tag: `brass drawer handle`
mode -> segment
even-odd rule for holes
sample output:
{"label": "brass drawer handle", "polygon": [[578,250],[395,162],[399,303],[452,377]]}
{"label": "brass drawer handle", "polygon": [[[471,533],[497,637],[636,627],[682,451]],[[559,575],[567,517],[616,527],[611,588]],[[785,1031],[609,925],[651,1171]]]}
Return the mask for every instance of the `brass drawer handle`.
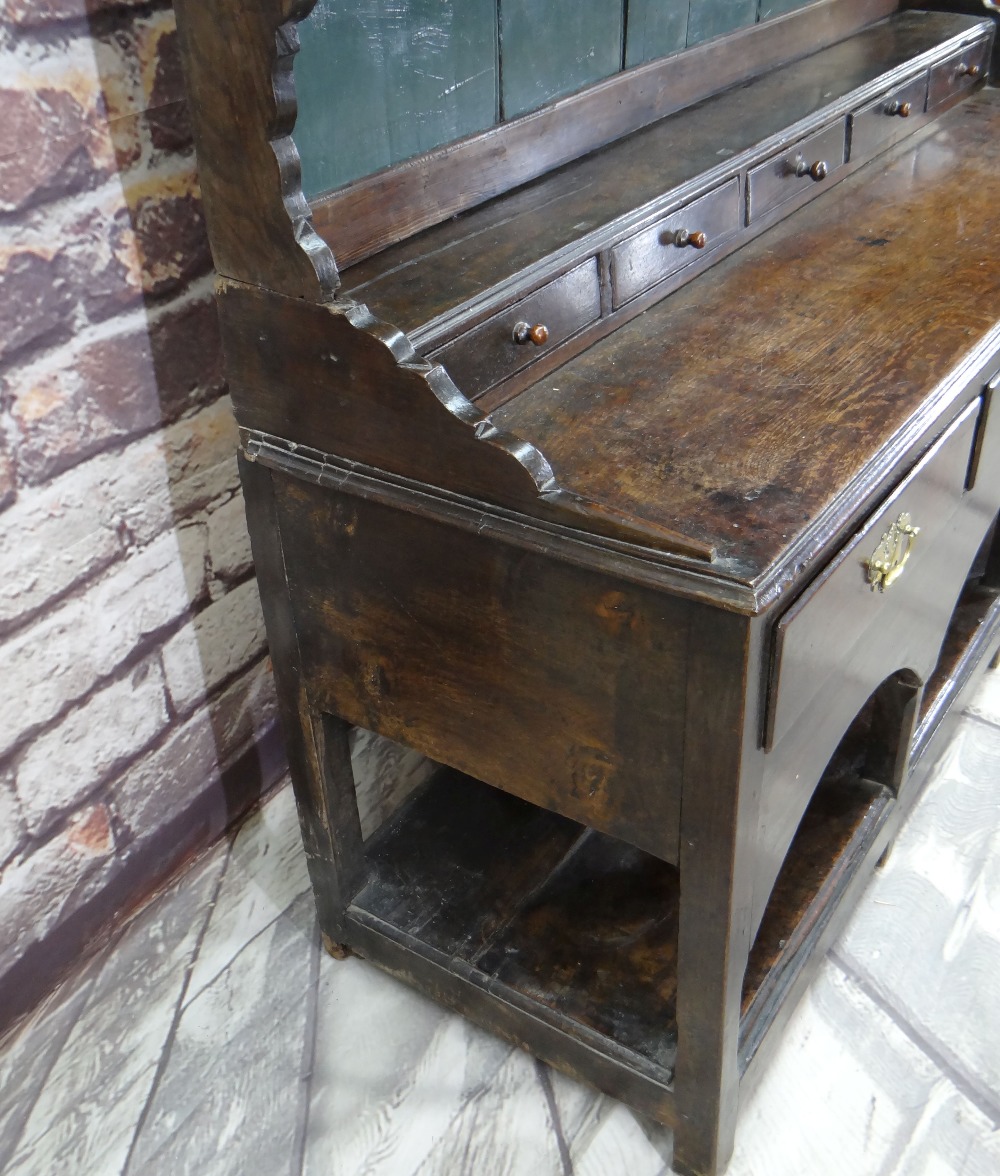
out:
{"label": "brass drawer handle", "polygon": [[707,235],[702,231],[690,232],[683,228],[666,235],[665,243],[671,242],[678,247],[689,246],[699,250],[704,248],[707,243]]}
{"label": "brass drawer handle", "polygon": [[893,100],[886,105],[885,109],[885,113],[890,116],[898,116],[904,118],[909,117],[912,109],[911,103],[907,101],[901,102],[898,100]]}
{"label": "brass drawer handle", "polygon": [[981,71],[981,67],[975,63],[971,65],[965,62],[961,62],[957,68],[957,77],[961,77],[966,76],[974,80],[978,77]]}
{"label": "brass drawer handle", "polygon": [[518,345],[524,345],[530,342],[537,347],[543,346],[549,339],[549,331],[546,325],[540,323],[533,325],[523,321],[515,324],[512,334],[513,342]]}
{"label": "brass drawer handle", "polygon": [[827,177],[829,170],[827,162],[823,160],[818,160],[809,165],[803,157],[798,156],[793,165],[793,174],[797,177],[809,176],[814,181],[819,182]]}
{"label": "brass drawer handle", "polygon": [[868,561],[868,578],[871,589],[883,592],[888,588],[901,576],[911,552],[915,540],[921,529],[912,525],[909,513],[902,512],[882,536],[878,546]]}

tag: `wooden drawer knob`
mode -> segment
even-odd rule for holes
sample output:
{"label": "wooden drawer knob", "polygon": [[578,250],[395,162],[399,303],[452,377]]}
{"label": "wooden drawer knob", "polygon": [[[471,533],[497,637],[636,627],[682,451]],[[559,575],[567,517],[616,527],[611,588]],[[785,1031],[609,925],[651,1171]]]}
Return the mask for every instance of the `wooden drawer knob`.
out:
{"label": "wooden drawer knob", "polygon": [[907,101],[901,102],[897,100],[890,101],[885,109],[885,113],[890,116],[898,116],[904,118],[909,117],[912,109],[911,103]]}
{"label": "wooden drawer knob", "polygon": [[809,176],[812,180],[817,182],[821,181],[827,177],[829,170],[827,162],[822,160],[816,161],[810,164],[800,157],[796,161],[794,168],[794,174],[799,177]]}
{"label": "wooden drawer knob", "polygon": [[689,246],[699,250],[704,248],[707,243],[707,235],[702,231],[697,231],[691,232],[685,229],[679,229],[668,235],[668,240],[678,247],[682,247]]}
{"label": "wooden drawer knob", "polygon": [[539,347],[547,343],[549,339],[549,331],[546,325],[540,323],[532,325],[523,321],[515,324],[512,335],[514,343],[520,345],[531,343]]}

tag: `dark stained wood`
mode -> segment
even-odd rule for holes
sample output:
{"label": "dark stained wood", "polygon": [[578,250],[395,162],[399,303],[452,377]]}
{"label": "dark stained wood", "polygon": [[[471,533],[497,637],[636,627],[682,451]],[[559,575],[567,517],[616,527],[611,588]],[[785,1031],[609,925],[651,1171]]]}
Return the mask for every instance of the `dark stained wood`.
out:
{"label": "dark stained wood", "polygon": [[[851,662],[852,692],[863,691],[861,701],[890,674],[906,668],[924,682],[935,665],[947,623],[984,536],[1000,506],[1000,496],[984,510],[963,497],[979,405],[973,404],[830,566],[783,616],[776,629],[774,667],[770,689],[766,746],[777,744],[789,733],[827,683],[826,661]],[[872,588],[867,565],[889,529],[903,512],[920,528],[899,578],[882,592]]]}
{"label": "dark stained wood", "polygon": [[441,366],[418,358],[403,334],[373,318],[363,306],[345,302],[326,305],[304,303],[224,280],[216,292],[234,409],[240,425],[280,437],[288,443],[353,461],[479,499],[529,511],[536,516],[597,535],[710,562],[714,554],[711,546],[559,486],[542,454],[527,441],[501,431],[459,392]]}
{"label": "dark stained wood", "polygon": [[757,830],[760,762],[755,756],[757,716],[747,684],[759,675],[762,652],[759,627],[754,633],[744,619],[731,615],[697,616],[692,610],[684,743],[684,786],[680,835],[681,901],[679,915],[677,1007],[678,1043],[675,1077],[678,1123],[675,1133],[674,1170],[683,1173],[715,1173],[727,1165],[733,1146],[739,1098],[738,1044],[742,985],[752,938],[753,848]]}
{"label": "dark stained wood", "polygon": [[282,540],[274,507],[274,489],[271,471],[241,459],[240,474],[247,507],[253,556],[268,636],[270,657],[278,691],[278,708],[290,766],[309,873],[316,899],[319,924],[328,944],[339,945],[345,938],[343,916],[348,901],[360,886],[363,876],[362,838],[345,723],[329,715],[322,718],[309,709],[301,687],[301,650],[285,582]]}
{"label": "dark stained wood", "polygon": [[714,93],[721,85],[737,83],[762,73],[777,64],[841,39],[896,9],[894,0],[827,0],[803,12],[792,12],[770,25],[744,29],[724,41],[698,47],[677,58],[649,63],[475,138],[428,154],[312,201],[314,222],[344,267],[529,180]]}
{"label": "dark stained wood", "polygon": [[[860,171],[676,293],[490,415],[499,426],[533,438],[563,484],[588,491],[603,502],[711,542],[718,548],[718,566],[741,578],[781,577],[815,559],[831,536],[826,519],[852,517],[860,488],[870,506],[887,470],[918,442],[928,426],[927,389],[942,387],[956,368],[986,365],[1000,338],[995,292],[1000,282],[1000,174],[990,154],[998,105],[994,91],[983,91],[949,113],[917,142],[902,144],[876,174]],[[676,347],[677,339],[698,339],[698,348]],[[969,396],[960,383],[944,396]],[[958,255],[976,259],[974,264],[955,266]],[[851,502],[839,490],[851,485]]]}
{"label": "dark stained wood", "polygon": [[[306,0],[209,0],[203,12],[180,5],[213,206],[212,239],[245,277],[222,274],[218,299],[241,442],[247,507],[306,847],[327,948],[359,952],[500,1033],[675,1129],[674,1170],[713,1176],[727,1163],[737,1111],[811,973],[916,796],[957,706],[1000,644],[1000,431],[988,383],[1000,364],[998,98],[955,58],[988,49],[991,26],[960,16],[903,14],[838,43],[830,29],[883,14],[881,3],[826,2],[652,66],[348,190],[378,197],[347,233],[366,247],[410,230],[450,211],[502,190],[506,195],[354,267],[336,298],[331,256],[311,230],[289,132],[294,111],[289,69]],[[365,843],[361,836],[347,739],[353,723],[386,735],[445,764]],[[904,509],[922,530],[901,579],[873,595],[865,566],[883,529]],[[628,58],[627,7],[575,5],[552,65],[558,75],[577,32]],[[690,7],[687,41],[772,12],[774,5],[699,0]],[[525,28],[505,0],[509,50],[536,56],[554,30]],[[802,59],[712,98],[693,68],[708,65],[717,89],[795,51]],[[653,125],[643,124],[697,94],[704,102]],[[383,16],[413,27],[414,0]],[[721,222],[687,222],[722,199]],[[934,110],[918,109],[933,69]],[[662,249],[695,259],[674,270]]]}
{"label": "dark stained wood", "polygon": [[650,1061],[666,1075],[672,1074],[676,1052],[677,937],[679,900],[678,872],[651,856],[611,838],[589,832],[475,962],[477,967],[497,980]]}
{"label": "dark stained wood", "polygon": [[176,10],[199,164],[199,178],[216,270],[222,275],[294,296],[319,300],[330,296],[338,286],[337,266],[327,245],[313,230],[310,209],[301,190],[298,156],[290,135],[296,114],[291,62],[298,47],[296,24],[308,13],[314,0],[258,0],[244,5],[233,0],[178,0]]}
{"label": "dark stained wood", "polygon": [[[655,201],[667,201],[664,211],[685,198],[684,184],[714,171],[720,183],[747,151],[757,151],[750,164],[773,152],[776,138],[792,124],[833,117],[852,95],[907,67],[913,58],[937,49],[943,37],[969,36],[970,21],[952,17],[903,14],[808,57],[779,67],[733,90],[724,91],[576,161],[529,186],[447,222],[353,267],[345,275],[345,286],[377,314],[412,334],[418,347],[440,336],[440,328],[427,326],[434,321],[447,325],[449,314],[488,287],[495,286],[574,243],[593,251],[656,219]],[[905,125],[910,131],[922,121],[915,114]]]}
{"label": "dark stained wood", "polygon": [[301,670],[313,708],[336,714],[420,750],[435,760],[475,774],[486,782],[675,861],[677,854],[687,604],[605,575],[574,568],[526,551],[508,552],[495,536],[481,536],[324,489],[290,481],[282,483],[278,513],[285,545],[285,562],[302,650]]}
{"label": "dark stained wood", "polygon": [[923,71],[915,78],[881,96],[850,117],[850,150],[852,159],[860,155],[866,158],[908,134],[909,121],[925,108],[927,91],[927,73]]}
{"label": "dark stained wood", "polygon": [[[601,307],[597,262],[591,259],[480,326],[463,335],[431,357],[442,363],[461,389],[471,397],[491,387],[532,362],[536,347],[556,346],[601,316]],[[528,327],[521,338],[517,326],[522,323]]]}
{"label": "dark stained wood", "polygon": [[528,897],[545,883],[584,834],[583,826],[445,768],[416,796],[412,797],[366,846],[372,878],[354,899],[354,905],[412,937],[419,937],[429,950],[447,960],[458,956],[472,964],[505,933]]}
{"label": "dark stained wood", "polygon": [[749,223],[813,184],[835,178],[836,173],[844,164],[846,156],[846,126],[843,119],[838,119],[830,126],[784,149],[771,159],[751,170],[748,175],[747,218]]}
{"label": "dark stained wood", "polygon": [[1000,589],[972,581],[960,599],[952,616],[938,663],[924,688],[917,729],[913,741],[912,754],[915,759],[923,756],[940,723],[974,674],[995,656],[1000,625]]}
{"label": "dark stained wood", "polygon": [[989,67],[990,46],[987,38],[983,37],[973,46],[955,54],[946,61],[932,68],[930,74],[927,102],[928,108],[932,109],[959,93],[971,89],[976,82],[984,77]]}
{"label": "dark stained wood", "polygon": [[611,269],[614,305],[621,305],[693,260],[699,250],[717,248],[738,230],[741,219],[739,180],[735,176],[718,188],[683,207],[663,220],[614,247],[611,253]]}

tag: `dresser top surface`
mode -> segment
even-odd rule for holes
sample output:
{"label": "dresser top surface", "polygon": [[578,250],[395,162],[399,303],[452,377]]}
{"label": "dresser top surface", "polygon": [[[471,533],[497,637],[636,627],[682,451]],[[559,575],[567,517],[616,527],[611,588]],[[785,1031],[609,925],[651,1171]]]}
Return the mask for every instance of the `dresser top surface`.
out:
{"label": "dresser top surface", "polygon": [[[1000,174],[995,154],[1000,130],[1000,91],[985,89],[891,152],[871,164],[492,413],[495,424],[539,445],[562,484],[616,510],[715,546],[718,572],[756,584],[785,559],[809,560],[816,520],[852,510],[849,503],[883,487],[903,438],[915,445],[925,425],[963,390],[949,381],[971,354],[985,361],[1000,319]],[[942,403],[934,395],[947,384]]]}

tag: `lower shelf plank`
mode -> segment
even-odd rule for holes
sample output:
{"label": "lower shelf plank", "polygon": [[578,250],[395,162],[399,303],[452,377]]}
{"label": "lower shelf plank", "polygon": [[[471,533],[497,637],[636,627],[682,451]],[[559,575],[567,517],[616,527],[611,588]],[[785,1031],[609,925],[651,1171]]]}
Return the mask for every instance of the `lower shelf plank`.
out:
{"label": "lower shelf plank", "polygon": [[[626,1070],[647,1087],[646,1110],[667,1121],[664,1099],[672,1081],[677,1041],[675,1006],[679,888],[676,868],[628,845],[541,810],[453,771],[442,771],[377,836],[370,847],[371,877],[349,910],[348,922],[359,934],[358,950],[441,998],[552,1060],[552,1050],[538,1049],[537,1026],[544,1025],[561,1039],[557,1063],[622,1098],[621,1075]],[[745,1031],[760,1034],[788,976],[800,970],[827,904],[836,902],[839,888],[889,797],[884,791],[862,781],[830,780],[819,788],[777,884],[748,967],[743,999]],[[596,1075],[586,1061],[602,1058],[614,1072]],[[505,1011],[486,1018],[484,999]]]}

